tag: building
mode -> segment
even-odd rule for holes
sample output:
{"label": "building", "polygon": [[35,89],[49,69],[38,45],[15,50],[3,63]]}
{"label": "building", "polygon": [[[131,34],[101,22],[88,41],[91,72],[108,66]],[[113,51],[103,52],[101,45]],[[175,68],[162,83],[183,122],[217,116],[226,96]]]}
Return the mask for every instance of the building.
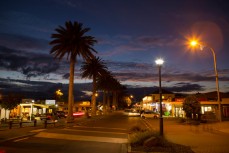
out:
{"label": "building", "polygon": [[[160,100],[160,95],[158,91],[156,91],[151,94],[147,96],[144,97],[142,101],[142,105],[141,106],[143,110],[151,110],[157,112],[159,112],[160,108],[160,103],[159,98]],[[174,105],[174,107],[173,108],[171,102],[174,101],[176,95],[171,92],[164,90],[162,90],[162,109],[165,115],[166,114],[168,116],[174,116],[174,111],[176,110],[172,110],[176,107],[180,108],[181,106],[178,107],[178,104]]]}
{"label": "building", "polygon": [[11,110],[6,110],[2,108],[0,108],[1,112],[0,117],[2,119],[7,118],[5,119],[14,118],[20,118],[24,120],[31,120],[35,117],[41,115],[49,113],[51,113],[57,108],[55,100],[46,100],[42,102],[40,101],[36,101],[32,99],[22,99],[22,102],[15,108]]}
{"label": "building", "polygon": [[[162,108],[163,114],[164,116],[179,117],[185,117],[185,113],[183,110],[183,104],[185,97],[181,98],[176,98],[176,95],[170,92],[163,90],[162,93]],[[210,114],[208,113],[214,114],[215,117],[217,117],[219,112],[218,111],[218,104],[217,100],[212,100],[212,97],[210,100],[204,95],[205,96],[199,95],[197,95],[201,105],[201,114]],[[159,112],[160,108],[159,102],[160,96],[158,92],[156,94],[154,91],[154,93],[144,97],[142,101],[141,106],[143,110],[149,110],[157,112]],[[222,118],[225,120],[229,120],[229,98],[222,98],[221,104],[222,112]]]}

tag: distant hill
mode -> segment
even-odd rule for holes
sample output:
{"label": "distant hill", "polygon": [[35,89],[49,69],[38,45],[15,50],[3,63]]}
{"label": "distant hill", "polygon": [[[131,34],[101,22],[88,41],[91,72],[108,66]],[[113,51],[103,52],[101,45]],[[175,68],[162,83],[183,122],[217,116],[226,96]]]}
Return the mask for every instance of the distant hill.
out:
{"label": "distant hill", "polygon": [[[34,99],[36,100],[55,99],[55,91],[59,89],[63,92],[64,96],[65,97],[62,98],[67,99],[68,95],[67,96],[68,90],[68,84],[46,82],[23,80],[1,79],[0,80],[0,94],[6,94],[11,92],[16,93],[22,94],[26,98]],[[145,96],[150,94],[159,92],[157,87],[140,87],[136,88],[136,87],[127,86],[127,93],[134,96],[134,101],[136,102],[140,102],[144,96]],[[87,100],[91,100],[91,96],[87,93],[91,91],[92,91],[92,83],[75,83],[74,88],[74,98],[76,101]],[[210,99],[216,99],[218,93],[214,92],[210,92],[206,93],[198,93]],[[185,97],[186,95],[179,92],[180,93],[173,92],[172,88],[162,88],[163,92],[175,93],[177,98],[178,97]],[[221,98],[229,98],[229,92],[225,93],[221,93]],[[102,95],[99,95],[98,99],[102,101]]]}
{"label": "distant hill", "polygon": [[[0,79],[0,93],[4,94],[11,93],[18,93],[23,95],[24,97],[37,100],[54,99],[55,99],[55,91],[59,89],[61,89],[64,95],[64,99],[67,99],[68,88],[68,84],[45,82],[30,81],[22,80],[2,79]],[[91,88],[91,83],[86,83],[82,84],[75,84],[74,87],[74,98],[78,100],[87,99],[87,100],[91,97],[89,97],[82,91],[91,91],[92,87]]]}

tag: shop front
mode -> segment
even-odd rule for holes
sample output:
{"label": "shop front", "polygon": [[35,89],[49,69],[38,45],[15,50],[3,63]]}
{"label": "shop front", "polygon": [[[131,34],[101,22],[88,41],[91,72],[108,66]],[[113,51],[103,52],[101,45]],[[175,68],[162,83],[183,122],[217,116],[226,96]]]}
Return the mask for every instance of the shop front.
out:
{"label": "shop front", "polygon": [[50,109],[50,106],[42,104],[26,103],[24,104],[20,104],[19,107],[19,116],[24,120],[31,120],[35,118],[37,116],[38,116],[48,113],[52,113],[52,109]]}

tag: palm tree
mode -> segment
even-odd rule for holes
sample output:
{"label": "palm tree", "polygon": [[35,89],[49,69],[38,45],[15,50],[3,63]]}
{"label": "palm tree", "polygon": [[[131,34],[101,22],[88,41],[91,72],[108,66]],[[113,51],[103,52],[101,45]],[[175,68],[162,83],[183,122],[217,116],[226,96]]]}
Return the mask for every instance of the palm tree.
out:
{"label": "palm tree", "polygon": [[117,102],[119,108],[120,107],[124,108],[128,105],[127,104],[125,101],[125,96],[126,98],[128,94],[126,86],[122,85],[121,84],[120,90],[118,92],[118,104]]}
{"label": "palm tree", "polygon": [[111,72],[107,71],[104,71],[103,75],[99,76],[97,82],[97,87],[98,89],[103,91],[103,111],[105,114],[108,106],[109,108],[109,91],[111,90],[111,86],[110,83],[113,78],[113,74],[112,76]]}
{"label": "palm tree", "polygon": [[107,71],[107,67],[105,65],[104,61],[103,61],[98,57],[94,57],[96,58],[93,58],[86,62],[83,62],[83,65],[82,65],[80,70],[82,71],[81,76],[82,74],[82,78],[88,78],[93,80],[92,98],[92,115],[95,115],[96,113],[96,92],[97,90],[96,81],[98,77],[98,76],[102,76],[105,71]]}
{"label": "palm tree", "polygon": [[74,76],[74,72],[75,64],[77,60],[77,56],[82,56],[83,60],[88,60],[94,57],[93,52],[97,53],[93,47],[96,42],[97,42],[94,37],[85,35],[90,29],[91,28],[83,28],[83,24],[81,23],[76,22],[76,20],[73,24],[70,20],[65,23],[65,27],[60,26],[54,30],[57,32],[53,34],[50,37],[54,39],[48,44],[53,45],[53,46],[50,51],[50,54],[53,54],[55,59],[56,58],[60,60],[65,56],[67,55],[67,60],[70,60],[70,73],[69,82],[68,103],[68,116],[67,121],[69,122],[73,121],[73,110],[72,108],[74,100],[73,96]]}
{"label": "palm tree", "polygon": [[114,105],[117,109],[118,105],[118,95],[120,91],[121,93],[122,87],[121,83],[117,80],[115,79],[112,84],[113,89],[112,87],[111,91],[112,89],[113,103],[113,107]]}

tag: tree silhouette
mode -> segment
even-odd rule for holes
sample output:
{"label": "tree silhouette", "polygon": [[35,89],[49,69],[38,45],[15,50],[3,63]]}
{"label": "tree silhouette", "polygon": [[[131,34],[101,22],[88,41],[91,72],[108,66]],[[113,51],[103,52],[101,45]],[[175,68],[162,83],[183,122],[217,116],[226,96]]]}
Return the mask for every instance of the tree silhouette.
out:
{"label": "tree silhouette", "polygon": [[186,117],[191,118],[192,118],[192,114],[193,116],[193,118],[196,119],[196,114],[198,114],[199,116],[201,108],[200,103],[197,98],[196,96],[192,95],[187,97],[186,97],[183,103],[183,110],[185,111],[186,115]]}
{"label": "tree silhouette", "polygon": [[80,69],[82,73],[81,74],[82,78],[88,78],[93,80],[92,98],[91,103],[92,101],[92,115],[96,115],[96,94],[97,88],[96,81],[98,78],[98,77],[103,75],[106,70],[107,72],[107,68],[104,62],[98,57],[94,58],[93,58],[83,63],[83,64]]}
{"label": "tree silhouette", "polygon": [[97,53],[93,47],[96,42],[97,42],[94,37],[85,35],[90,29],[91,28],[83,28],[83,24],[81,23],[68,21],[65,23],[65,27],[60,26],[54,30],[57,32],[53,34],[50,37],[54,39],[49,44],[54,46],[51,48],[50,53],[54,55],[54,58],[56,58],[60,60],[65,56],[67,56],[67,60],[70,60],[70,74],[69,81],[68,102],[68,114],[67,121],[72,123],[73,119],[73,108],[72,108],[74,100],[73,92],[74,82],[74,72],[75,64],[77,60],[77,56],[82,58],[87,61],[93,58],[94,58],[93,52]]}

